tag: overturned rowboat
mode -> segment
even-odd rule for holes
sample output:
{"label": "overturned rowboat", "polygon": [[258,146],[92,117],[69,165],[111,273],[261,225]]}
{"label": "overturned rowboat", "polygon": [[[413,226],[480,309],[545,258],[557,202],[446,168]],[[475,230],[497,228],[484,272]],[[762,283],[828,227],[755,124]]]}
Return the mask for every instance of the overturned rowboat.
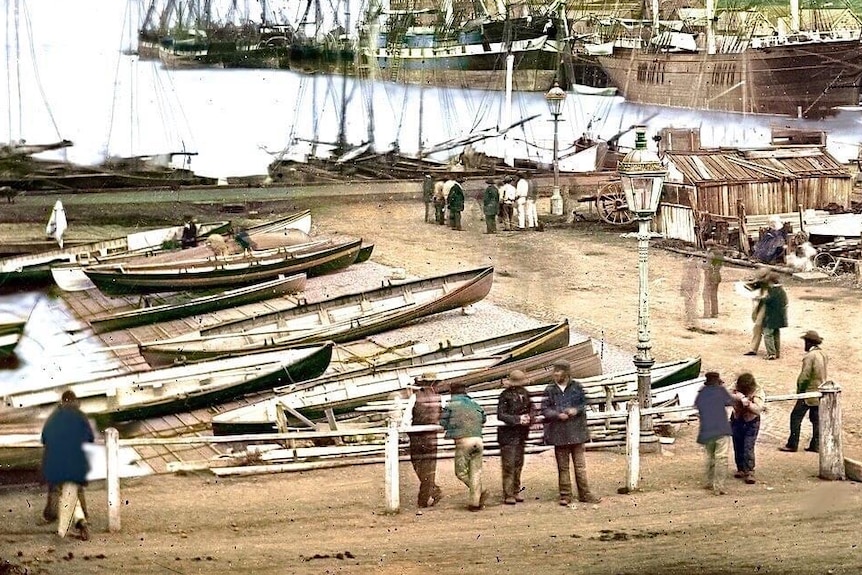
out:
{"label": "overturned rowboat", "polygon": [[208,358],[264,351],[319,341],[346,342],[392,329],[419,318],[469,305],[483,299],[490,291],[493,281],[493,268],[487,267],[390,285],[373,290],[351,294],[244,319],[225,322],[173,338],[141,343],[139,349],[150,366],[167,365],[184,361],[197,361]]}

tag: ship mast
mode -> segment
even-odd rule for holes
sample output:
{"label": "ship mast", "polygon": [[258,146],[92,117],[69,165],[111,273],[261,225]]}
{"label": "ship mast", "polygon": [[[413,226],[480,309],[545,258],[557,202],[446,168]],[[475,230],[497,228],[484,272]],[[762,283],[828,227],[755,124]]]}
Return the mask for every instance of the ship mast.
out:
{"label": "ship mast", "polygon": [[791,32],[795,33],[800,30],[800,11],[799,0],[790,0],[790,24]]}
{"label": "ship mast", "polygon": [[717,50],[716,48],[715,31],[715,0],[706,0],[706,15],[707,21],[706,38],[707,54],[715,54]]}

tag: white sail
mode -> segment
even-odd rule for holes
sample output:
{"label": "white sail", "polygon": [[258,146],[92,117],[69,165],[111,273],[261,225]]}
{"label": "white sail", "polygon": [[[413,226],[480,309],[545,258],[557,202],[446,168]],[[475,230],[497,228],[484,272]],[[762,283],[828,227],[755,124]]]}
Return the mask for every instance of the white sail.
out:
{"label": "white sail", "polygon": [[46,227],[46,235],[53,237],[57,240],[60,248],[63,248],[63,235],[67,227],[67,221],[63,205],[61,201],[57,200],[54,206]]}

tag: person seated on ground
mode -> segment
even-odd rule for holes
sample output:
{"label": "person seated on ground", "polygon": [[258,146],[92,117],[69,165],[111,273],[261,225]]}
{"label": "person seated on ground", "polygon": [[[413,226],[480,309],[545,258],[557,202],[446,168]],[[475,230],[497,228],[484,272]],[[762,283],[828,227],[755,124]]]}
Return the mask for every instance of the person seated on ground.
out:
{"label": "person seated on ground", "polygon": [[197,226],[191,216],[187,215],[184,218],[184,222],[181,238],[181,247],[184,249],[197,246]]}
{"label": "person seated on ground", "polygon": [[760,238],[753,248],[752,253],[752,257],[758,261],[769,264],[776,263],[780,264],[784,262],[785,251],[788,237],[790,233],[789,225],[783,224],[779,216],[772,216],[769,221],[770,226],[763,231]]}
{"label": "person seated on ground", "polygon": [[808,234],[801,230],[793,237],[793,241],[788,244],[788,251],[785,258],[787,265],[797,271],[805,272],[815,270],[814,259],[817,253],[817,249],[808,241]]}

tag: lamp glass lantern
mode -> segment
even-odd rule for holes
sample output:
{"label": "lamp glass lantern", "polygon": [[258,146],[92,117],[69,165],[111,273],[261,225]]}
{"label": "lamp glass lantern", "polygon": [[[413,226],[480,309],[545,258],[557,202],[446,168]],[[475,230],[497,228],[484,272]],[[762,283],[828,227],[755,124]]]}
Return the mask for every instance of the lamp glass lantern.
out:
{"label": "lamp glass lantern", "polygon": [[565,91],[559,87],[559,83],[555,81],[554,86],[544,95],[548,104],[551,115],[556,117],[561,114],[563,103],[567,95]]}
{"label": "lamp glass lantern", "polygon": [[636,147],[621,160],[618,165],[618,170],[629,211],[633,213],[637,219],[651,219],[657,211],[665,176],[667,172],[657,154],[646,147],[646,128],[638,126],[636,130]]}

